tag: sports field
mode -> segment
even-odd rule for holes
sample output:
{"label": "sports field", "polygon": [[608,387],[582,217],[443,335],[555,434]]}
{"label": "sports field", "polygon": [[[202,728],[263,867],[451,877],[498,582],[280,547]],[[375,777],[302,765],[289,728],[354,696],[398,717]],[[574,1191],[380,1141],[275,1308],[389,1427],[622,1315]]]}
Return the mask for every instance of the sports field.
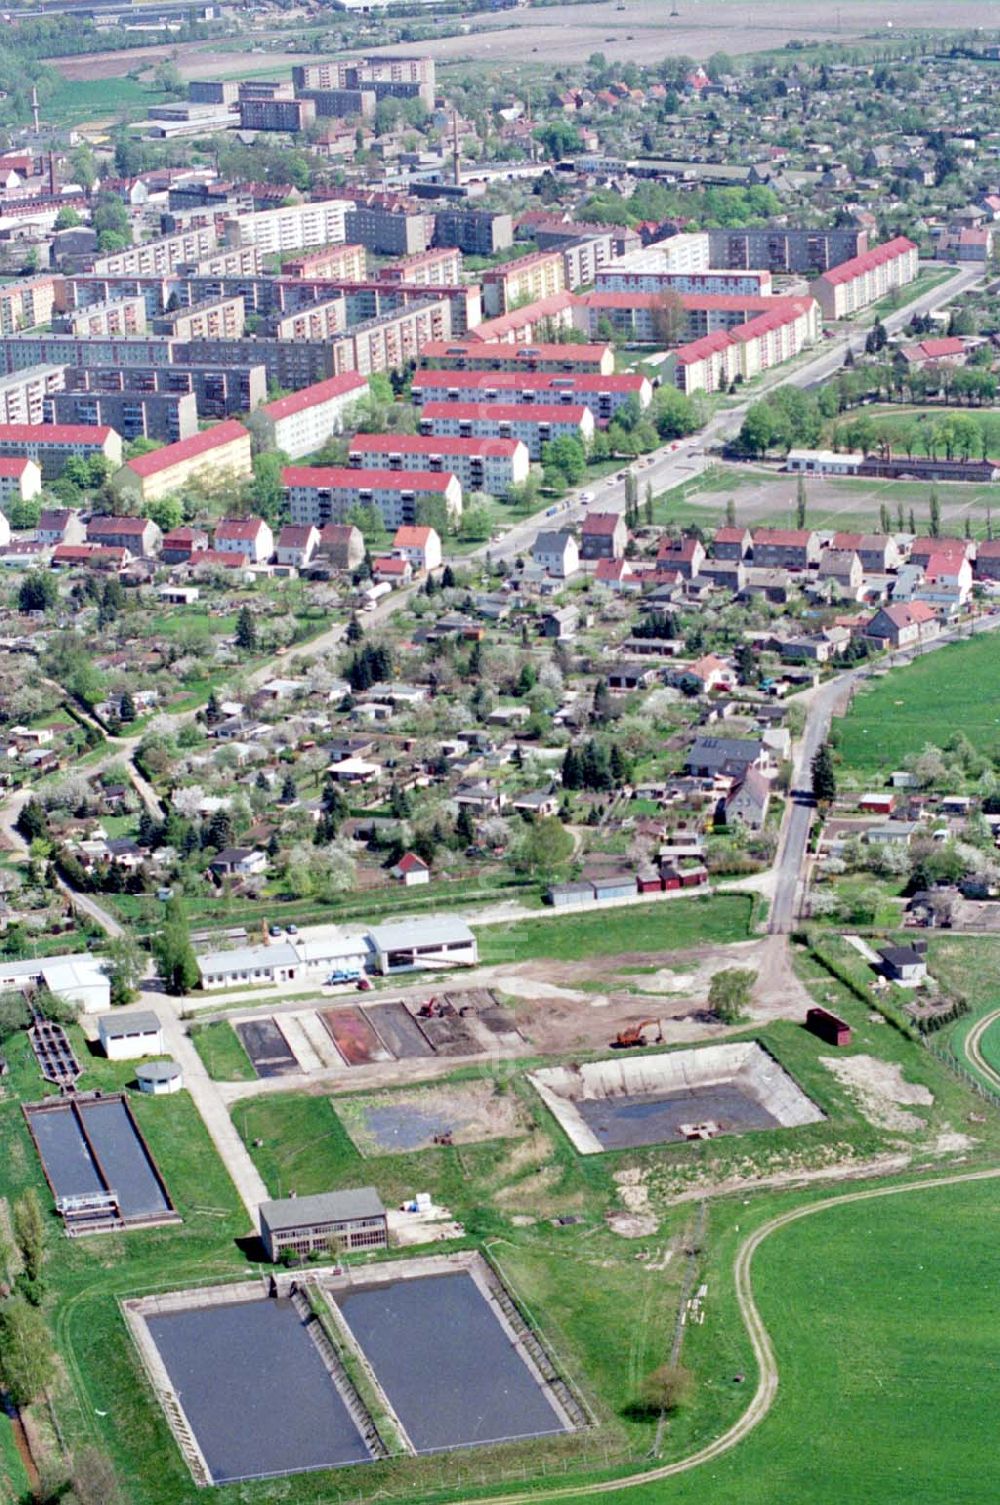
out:
{"label": "sports field", "polygon": [[905,757],[919,754],[928,742],[942,748],[960,730],[976,748],[986,752],[1000,749],[1000,644],[992,632],[924,656],[859,690],[850,713],[837,725],[837,749],[845,772],[884,776],[903,765]]}
{"label": "sports field", "polygon": [[[795,527],[797,477],[758,465],[722,464],[711,466],[698,479],[673,488],[656,500],[655,519],[658,523],[697,524],[708,531],[724,523],[727,501],[733,500],[739,525]],[[809,477],[806,481],[808,525],[813,528],[846,531],[879,531],[882,505],[888,507],[893,530],[906,531],[911,508],[917,532],[928,527],[931,487],[929,483],[852,478]],[[937,485],[943,532],[962,535],[967,525],[974,537],[987,536],[987,504],[998,504],[997,485],[953,483]],[[898,511],[903,508],[903,523],[900,529]]]}
{"label": "sports field", "polygon": [[[1000,1401],[1000,1366],[996,1364],[1000,1314],[995,1297],[998,1269],[994,1230],[1000,1199],[1000,1182],[984,1180],[835,1206],[777,1231],[760,1246],[753,1264],[754,1293],[774,1347],[780,1382],[773,1408],[746,1440],[717,1461],[620,1496],[624,1505],[884,1505],[979,1505],[996,1494],[995,1413]],[[718,1374],[716,1384],[732,1383],[732,1375]]]}

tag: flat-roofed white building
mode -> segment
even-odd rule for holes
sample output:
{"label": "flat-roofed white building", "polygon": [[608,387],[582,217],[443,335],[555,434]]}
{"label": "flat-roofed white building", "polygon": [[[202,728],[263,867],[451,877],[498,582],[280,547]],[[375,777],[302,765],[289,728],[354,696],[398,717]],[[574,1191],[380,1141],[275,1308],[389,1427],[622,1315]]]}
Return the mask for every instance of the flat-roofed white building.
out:
{"label": "flat-roofed white building", "polygon": [[305,969],[297,950],[290,943],[278,942],[271,945],[262,944],[238,947],[225,951],[201,955],[197,959],[202,988],[207,990],[245,985],[272,985],[293,980],[302,975]]}
{"label": "flat-roofed white building", "polygon": [[418,919],[373,927],[369,934],[374,956],[374,970],[384,974],[416,970],[436,970],[456,966],[474,966],[479,958],[475,935],[463,920],[449,917],[436,917],[428,919]]}
{"label": "flat-roofed white building", "polygon": [[54,957],[17,961],[0,959],[0,991],[23,991],[45,985],[51,993],[76,1005],[85,1013],[100,1013],[110,1008],[110,983],[101,957],[87,953],[72,953]]}

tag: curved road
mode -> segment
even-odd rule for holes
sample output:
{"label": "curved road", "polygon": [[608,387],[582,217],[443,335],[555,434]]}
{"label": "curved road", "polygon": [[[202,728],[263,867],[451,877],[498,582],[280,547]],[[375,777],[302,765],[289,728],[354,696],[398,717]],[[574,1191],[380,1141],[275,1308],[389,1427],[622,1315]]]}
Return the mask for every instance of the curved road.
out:
{"label": "curved road", "polygon": [[967,1058],[989,1085],[1000,1092],[1000,1073],[986,1059],[982,1052],[981,1042],[990,1025],[1000,1019],[1000,1007],[992,1011],[979,1020],[970,1031],[965,1040],[964,1048]]}
{"label": "curved road", "polygon": [[[980,1170],[846,1193],[790,1210],[765,1222],[742,1243],[735,1259],[734,1274],[738,1302],[751,1342],[759,1372],[757,1388],[745,1412],[718,1438],[684,1459],[612,1480],[545,1489],[544,1499],[577,1499],[587,1496],[609,1494],[671,1478],[713,1461],[740,1443],[766,1416],[778,1391],[779,1377],[770,1336],[754,1300],[751,1275],[753,1255],[771,1235],[794,1222],[841,1205],[982,1180],[1000,1179],[1000,1166]],[[537,1505],[540,1496],[531,1490],[490,1496],[491,1505]],[[457,1505],[478,1505],[474,1497]]]}

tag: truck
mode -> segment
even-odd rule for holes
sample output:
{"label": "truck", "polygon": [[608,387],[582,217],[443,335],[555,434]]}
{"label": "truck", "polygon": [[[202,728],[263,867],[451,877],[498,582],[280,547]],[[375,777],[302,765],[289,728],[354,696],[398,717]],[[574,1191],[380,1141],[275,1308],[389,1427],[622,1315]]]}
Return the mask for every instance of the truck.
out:
{"label": "truck", "polygon": [[380,601],[384,599],[392,590],[392,586],[384,581],[366,588],[361,592],[361,609],[366,612],[374,610]]}
{"label": "truck", "polygon": [[336,969],[330,973],[326,980],[327,985],[331,986],[343,984],[357,983],[361,980],[362,972],[357,966],[344,966]]}

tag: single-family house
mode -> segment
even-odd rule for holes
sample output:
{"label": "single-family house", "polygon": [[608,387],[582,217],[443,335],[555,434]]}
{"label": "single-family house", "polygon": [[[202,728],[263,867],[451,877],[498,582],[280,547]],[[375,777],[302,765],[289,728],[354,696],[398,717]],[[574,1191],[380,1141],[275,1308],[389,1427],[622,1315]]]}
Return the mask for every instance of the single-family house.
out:
{"label": "single-family house", "polygon": [[290,568],[301,569],[310,563],[315,554],[320,542],[320,531],[312,524],[301,525],[287,524],[281,528],[276,545],[276,558],[278,565]]}
{"label": "single-family house", "polygon": [[701,778],[713,778],[721,774],[744,780],[748,769],[755,767],[767,770],[772,766],[771,751],[759,739],[725,738],[699,734],[688,753],[684,765],[685,772]]}
{"label": "single-family house", "polygon": [[352,571],[364,560],[365,550],[364,538],[359,529],[352,524],[327,523],[321,528],[318,557],[329,562],[330,568],[339,571]]}
{"label": "single-family house", "polygon": [[583,559],[603,561],[623,559],[628,539],[628,532],[623,512],[590,512],[582,522],[580,554]]}
{"label": "single-family house", "polygon": [[677,539],[663,540],[657,554],[657,567],[677,571],[683,578],[690,579],[699,574],[706,557],[706,552],[698,537],[682,537]]}
{"label": "single-family house", "polygon": [[268,859],[266,853],[258,849],[242,847],[229,847],[221,850],[210,864],[211,871],[217,876],[238,876],[243,877],[261,874],[266,871]]}
{"label": "single-family house", "polygon": [[411,583],[413,575],[413,568],[409,560],[401,555],[376,555],[372,560],[372,578],[376,584],[388,583],[395,587],[405,586]]}
{"label": "single-family house", "polygon": [[565,530],[558,531],[540,531],[536,537],[532,551],[532,557],[534,564],[555,578],[569,578],[577,572],[579,565],[579,552],[576,540],[573,534]]}
{"label": "single-family house", "polygon": [[750,531],[746,527],[728,526],[717,529],[713,537],[712,546],[713,557],[717,560],[740,562],[745,561],[751,553],[753,541]]}
{"label": "single-family house", "polygon": [[978,546],[975,564],[975,579],[982,581],[1000,581],[1000,539],[993,539],[980,542]]}
{"label": "single-family house", "polygon": [[202,529],[186,525],[169,530],[162,538],[160,553],[161,562],[170,566],[189,562],[195,554],[204,553],[209,547],[209,535]]}
{"label": "single-family house", "polygon": [[759,528],[753,532],[753,563],[755,568],[782,569],[797,571],[805,570],[819,563],[821,551],[820,539],[816,531],[805,529],[789,529]]}
{"label": "single-family house", "polygon": [[158,551],[162,537],[161,529],[150,518],[96,514],[87,523],[86,541],[104,548],[125,549],[132,557],[152,555]]}
{"label": "single-family house", "polygon": [[884,946],[877,949],[882,960],[884,975],[892,981],[904,986],[917,986],[927,979],[926,943],[916,942],[909,945],[895,946]]}
{"label": "single-family house", "polygon": [[406,852],[390,870],[392,877],[407,887],[420,885],[428,883],[430,879],[430,869],[427,863],[416,854],[412,852]]}
{"label": "single-family house", "polygon": [[414,574],[436,570],[442,565],[442,545],[440,536],[434,527],[427,526],[403,525],[398,528],[393,538],[392,545],[393,551],[409,561]]}
{"label": "single-family house", "polygon": [[571,638],[575,635],[579,625],[579,610],[571,605],[546,611],[541,618],[541,631],[543,636],[550,639],[563,640]]}
{"label": "single-family house", "polygon": [[766,820],[771,794],[770,782],[758,767],[749,767],[743,779],[727,795],[724,804],[724,817],[727,825],[741,825],[748,829],[757,830],[762,828]]}
{"label": "single-family house", "polygon": [[736,677],[733,670],[723,659],[708,653],[688,666],[678,668],[677,673],[678,677],[698,680],[701,686],[701,692],[707,694],[718,689],[731,688]]}
{"label": "single-family house", "polygon": [[824,551],[820,560],[818,575],[819,582],[834,586],[841,595],[857,600],[863,582],[864,570],[858,553],[854,550],[830,548]]}
{"label": "single-family house", "polygon": [[894,651],[911,646],[927,643],[937,638],[940,632],[940,623],[937,615],[929,604],[921,601],[906,602],[880,608],[869,622],[864,633],[865,637],[877,647]]}
{"label": "single-family house", "polygon": [[274,538],[270,526],[260,517],[222,519],[215,531],[213,547],[216,552],[243,557],[249,564],[262,564],[270,559],[274,551]]}
{"label": "single-family house", "polygon": [[35,540],[46,546],[75,545],[83,543],[86,536],[86,529],[79,512],[75,510],[57,509],[46,509],[41,512],[35,534]]}

